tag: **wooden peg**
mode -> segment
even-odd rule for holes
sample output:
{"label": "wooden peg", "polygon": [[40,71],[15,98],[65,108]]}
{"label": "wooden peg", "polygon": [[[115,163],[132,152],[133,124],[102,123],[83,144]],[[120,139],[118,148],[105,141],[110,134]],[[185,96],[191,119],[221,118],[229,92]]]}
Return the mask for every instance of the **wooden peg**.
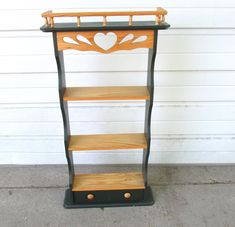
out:
{"label": "wooden peg", "polygon": [[107,24],[107,17],[105,16],[103,16],[103,26],[106,26]]}
{"label": "wooden peg", "polygon": [[88,194],[87,197],[88,200],[92,200],[96,197],[92,194]]}
{"label": "wooden peg", "polygon": [[132,26],[133,18],[133,16],[131,14],[129,17],[129,26]]}
{"label": "wooden peg", "polygon": [[128,192],[124,194],[124,198],[129,199],[131,198],[131,193]]}
{"label": "wooden peg", "polygon": [[78,28],[80,25],[81,19],[80,21],[80,16],[78,16],[77,19],[77,24]]}

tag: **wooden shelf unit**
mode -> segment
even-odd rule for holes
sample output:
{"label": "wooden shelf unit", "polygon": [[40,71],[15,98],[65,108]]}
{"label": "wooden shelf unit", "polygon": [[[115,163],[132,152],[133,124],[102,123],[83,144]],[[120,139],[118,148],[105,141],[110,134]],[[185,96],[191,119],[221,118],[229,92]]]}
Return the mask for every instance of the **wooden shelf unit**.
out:
{"label": "wooden shelf unit", "polygon": [[[49,10],[41,15],[45,18],[45,24],[40,28],[44,32],[52,32],[53,36],[55,56],[58,72],[59,86],[58,86],[61,110],[63,119],[64,129],[64,140],[65,152],[68,164],[69,176],[69,186],[65,193],[64,208],[104,207],[123,206],[152,205],[154,202],[150,186],[148,184],[148,161],[150,152],[151,130],[151,116],[153,103],[154,87],[154,67],[156,54],[158,31],[170,27],[165,21],[165,16],[168,12],[160,7],[153,11],[102,12],[87,12],[55,13]],[[63,51],[71,49],[82,51],[95,51],[104,54],[108,54],[117,51],[122,50],[129,51],[138,48],[148,48],[147,82],[145,86],[118,86],[84,87],[67,87],[65,73]],[[109,134],[79,135],[72,135],[70,131],[70,126],[68,108],[68,102],[77,101],[93,101],[96,100],[142,100],[146,102],[145,114],[144,133]],[[118,150],[121,149],[143,149],[142,172],[100,173],[79,174],[75,173],[73,158],[74,152],[86,152],[90,150]],[[105,37],[111,34],[114,38],[112,43],[105,47],[96,41],[96,35],[100,34]],[[66,17],[76,17],[77,23],[56,23],[57,18],[63,18]],[[83,22],[82,17],[98,17],[103,17],[103,22]],[[115,22],[109,21],[111,17],[116,17],[119,16],[128,16],[130,20]],[[153,21],[136,21],[136,16],[153,16]]]}

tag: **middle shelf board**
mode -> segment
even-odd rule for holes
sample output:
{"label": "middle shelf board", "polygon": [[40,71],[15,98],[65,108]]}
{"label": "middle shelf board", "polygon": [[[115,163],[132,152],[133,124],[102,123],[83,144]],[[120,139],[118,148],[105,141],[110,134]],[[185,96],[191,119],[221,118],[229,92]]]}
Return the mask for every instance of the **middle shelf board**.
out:
{"label": "middle shelf board", "polygon": [[65,89],[64,96],[64,100],[67,101],[71,101],[92,100],[148,100],[150,97],[148,89],[146,86],[111,86],[107,87],[69,87]]}
{"label": "middle shelf board", "polygon": [[143,133],[132,133],[134,134],[128,133],[130,134],[107,134],[85,135],[76,135],[70,136],[69,146],[68,150],[72,151],[89,150],[103,150],[124,149],[143,149],[147,147],[147,144],[145,136]]}

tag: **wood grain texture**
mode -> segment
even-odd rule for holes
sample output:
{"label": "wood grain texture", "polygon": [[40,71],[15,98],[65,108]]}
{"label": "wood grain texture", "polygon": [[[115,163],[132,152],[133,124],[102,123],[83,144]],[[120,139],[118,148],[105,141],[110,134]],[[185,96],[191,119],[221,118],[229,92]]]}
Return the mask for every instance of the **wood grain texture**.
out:
{"label": "wood grain texture", "polygon": [[149,99],[149,92],[146,86],[126,86],[120,87],[116,86],[111,86],[109,87],[70,87],[65,89],[64,96],[64,100],[69,101],[90,100],[145,100]]}
{"label": "wood grain texture", "polygon": [[73,182],[73,186],[72,191],[86,191],[107,190],[123,190],[128,189],[143,189],[145,188],[142,173],[138,172],[128,172],[124,173],[110,173],[88,174],[81,174],[75,175]]}
{"label": "wood grain texture", "polygon": [[84,135],[78,135],[70,136],[69,147],[68,149],[71,151],[94,150],[103,150],[124,149],[137,149],[146,148],[146,139],[144,134],[138,133],[135,133],[131,134],[106,134]]}
{"label": "wood grain texture", "polygon": [[[126,30],[118,31],[114,30],[112,31],[101,31],[67,32],[58,32],[57,35],[58,50],[60,51],[69,49],[73,49],[81,51],[94,51],[102,53],[109,53],[121,50],[130,50],[138,48],[153,48],[153,30]],[[98,43],[98,37],[101,42]],[[107,45],[108,42],[108,47]]]}

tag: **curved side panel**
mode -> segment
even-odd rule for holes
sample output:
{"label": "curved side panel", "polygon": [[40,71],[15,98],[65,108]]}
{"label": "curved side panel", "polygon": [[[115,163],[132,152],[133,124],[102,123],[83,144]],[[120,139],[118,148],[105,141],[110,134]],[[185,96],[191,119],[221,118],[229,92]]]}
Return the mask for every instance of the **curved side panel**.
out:
{"label": "curved side panel", "polygon": [[142,169],[144,176],[144,180],[146,188],[148,184],[148,164],[150,152],[151,138],[151,119],[153,103],[154,91],[154,69],[156,54],[157,48],[157,44],[158,30],[154,30],[154,44],[152,49],[149,49],[148,57],[147,86],[149,91],[150,97],[150,99],[146,101],[145,121],[144,130],[146,138],[147,143],[147,147],[143,152],[143,162]]}
{"label": "curved side panel", "polygon": [[64,64],[63,52],[58,50],[56,35],[55,31],[53,34],[54,47],[54,51],[57,65],[58,75],[58,88],[59,92],[60,106],[63,120],[64,132],[64,140],[65,152],[67,160],[68,165],[69,177],[69,187],[72,191],[72,184],[74,175],[73,158],[72,154],[73,153],[68,150],[69,143],[70,129],[69,121],[68,106],[67,101],[63,101],[63,96],[66,85],[65,75]]}

